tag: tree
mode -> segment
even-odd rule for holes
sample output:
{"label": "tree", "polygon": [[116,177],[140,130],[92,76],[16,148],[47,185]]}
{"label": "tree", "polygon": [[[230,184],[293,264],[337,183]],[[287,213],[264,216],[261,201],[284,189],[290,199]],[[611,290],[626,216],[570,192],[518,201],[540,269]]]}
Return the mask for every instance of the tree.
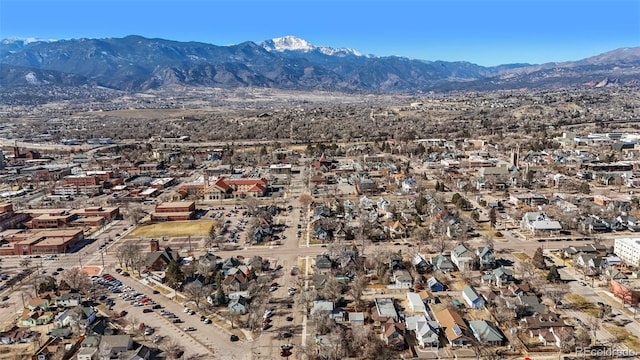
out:
{"label": "tree", "polygon": [[184,286],[183,291],[187,296],[188,301],[193,301],[197,309],[200,309],[201,302],[209,295],[213,292],[212,286],[201,286],[193,282],[191,282]]}
{"label": "tree", "polygon": [[422,246],[428,244],[431,238],[431,233],[428,227],[418,227],[414,230],[413,234],[415,238],[419,245],[418,248],[418,252],[422,252]]}
{"label": "tree", "polygon": [[214,244],[218,246],[221,245],[219,244],[225,240],[221,237],[219,237],[221,229],[222,229],[222,222],[218,220],[214,220],[208,231],[208,236],[206,239],[204,244],[205,248],[210,248]]}
{"label": "tree", "polygon": [[[545,293],[554,303],[554,308],[557,308],[557,304],[563,299],[566,294],[570,292],[570,288],[568,284],[561,283],[559,284],[555,284],[551,286],[545,288]],[[556,266],[552,266],[552,268],[554,267]]]}
{"label": "tree", "polygon": [[583,194],[588,194],[591,192],[590,187],[588,183],[588,182],[585,181],[581,183],[579,187],[579,191]]}
{"label": "tree", "polygon": [[252,196],[250,196],[245,198],[243,202],[244,204],[247,208],[247,212],[250,214],[256,214],[256,212],[259,206],[259,202],[258,199]]}
{"label": "tree", "polygon": [[545,269],[547,268],[546,263],[544,258],[543,249],[539,246],[536,250],[532,259],[532,263],[536,268],[541,269]]}
{"label": "tree", "polygon": [[184,279],[184,275],[181,268],[179,263],[175,260],[172,260],[168,265],[165,274],[167,278],[167,282],[168,286],[175,289]]}
{"label": "tree", "polygon": [[83,291],[87,291],[91,286],[92,282],[87,273],[83,271],[78,267],[74,267],[63,271],[60,275],[61,280],[65,282],[71,289],[75,289]]}
{"label": "tree", "polygon": [[363,305],[362,296],[368,283],[368,279],[362,273],[358,273],[351,282],[349,291],[350,295],[354,298],[354,306],[356,310],[361,309],[362,303]]}
{"label": "tree", "polygon": [[313,200],[312,196],[308,193],[304,193],[300,195],[299,199],[298,199],[303,208],[303,212],[307,210],[309,205],[313,202]]}
{"label": "tree", "polygon": [[551,266],[546,278],[549,282],[555,283],[561,281],[561,278],[556,266],[557,265],[553,265]]}
{"label": "tree", "polygon": [[489,214],[489,219],[491,228],[495,228],[497,219],[497,212],[495,207],[492,207]]}

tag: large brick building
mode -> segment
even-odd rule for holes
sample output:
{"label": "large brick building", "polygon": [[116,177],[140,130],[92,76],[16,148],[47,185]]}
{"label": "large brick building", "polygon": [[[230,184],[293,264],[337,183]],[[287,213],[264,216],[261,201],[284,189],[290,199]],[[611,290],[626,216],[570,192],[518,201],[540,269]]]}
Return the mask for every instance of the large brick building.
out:
{"label": "large brick building", "polygon": [[184,202],[170,202],[156,205],[155,211],[151,214],[151,221],[172,221],[189,220],[193,218],[195,211],[195,202],[191,201],[191,202],[186,201]]}
{"label": "large brick building", "polygon": [[13,231],[10,236],[3,236],[2,240],[3,244],[0,248],[0,255],[24,255],[47,254],[58,254],[65,253],[76,244],[84,239],[84,232],[80,229],[67,229],[59,230],[18,231]]}

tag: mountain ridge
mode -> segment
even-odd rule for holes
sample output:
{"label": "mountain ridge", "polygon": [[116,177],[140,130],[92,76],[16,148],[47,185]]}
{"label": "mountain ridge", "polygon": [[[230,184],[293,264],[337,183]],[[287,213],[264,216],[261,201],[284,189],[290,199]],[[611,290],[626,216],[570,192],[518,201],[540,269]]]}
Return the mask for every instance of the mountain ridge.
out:
{"label": "mountain ridge", "polygon": [[[121,38],[86,38],[52,41],[0,41],[0,85],[8,87],[17,86],[41,86],[58,82],[73,84],[84,81],[89,85],[97,85],[125,91],[141,91],[179,84],[184,85],[229,88],[253,86],[271,88],[306,90],[316,89],[349,92],[392,93],[431,91],[474,90],[586,86],[609,78],[608,86],[634,85],[638,83],[640,68],[640,47],[617,49],[577,61],[540,64],[506,64],[488,67],[462,61],[457,62],[418,60],[397,56],[366,55],[353,49],[318,46],[296,36],[284,36],[257,43],[248,41],[233,45],[222,46],[193,41],[185,42],[131,35]],[[26,77],[30,72],[32,81],[39,73],[46,82],[30,81]]]}

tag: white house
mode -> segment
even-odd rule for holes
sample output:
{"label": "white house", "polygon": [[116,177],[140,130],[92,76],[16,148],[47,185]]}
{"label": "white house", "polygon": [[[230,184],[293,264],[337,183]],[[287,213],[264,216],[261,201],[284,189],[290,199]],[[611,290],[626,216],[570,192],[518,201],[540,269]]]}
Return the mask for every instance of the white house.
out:
{"label": "white house", "polygon": [[408,331],[413,331],[420,347],[424,348],[428,347],[433,348],[437,348],[439,345],[439,333],[440,327],[437,321],[428,320],[425,315],[414,315],[405,317],[406,329]]}
{"label": "white house", "polygon": [[407,295],[408,302],[410,310],[415,313],[422,313],[426,312],[426,307],[419,294],[414,292],[408,292]]}
{"label": "white house", "polygon": [[549,219],[546,214],[538,212],[528,212],[523,215],[521,223],[521,227],[535,235],[547,234],[552,233],[556,231],[562,230],[561,224],[557,221]]}
{"label": "white house", "polygon": [[407,270],[397,270],[393,272],[393,277],[395,285],[398,287],[406,288],[411,287],[413,280],[410,274]]}
{"label": "white house", "polygon": [[460,271],[473,270],[475,259],[475,254],[464,245],[459,245],[451,251],[451,261],[457,266]]}
{"label": "white house", "polygon": [[98,350],[97,348],[83,348],[78,351],[77,356],[77,360],[92,360],[96,359],[97,354]]}

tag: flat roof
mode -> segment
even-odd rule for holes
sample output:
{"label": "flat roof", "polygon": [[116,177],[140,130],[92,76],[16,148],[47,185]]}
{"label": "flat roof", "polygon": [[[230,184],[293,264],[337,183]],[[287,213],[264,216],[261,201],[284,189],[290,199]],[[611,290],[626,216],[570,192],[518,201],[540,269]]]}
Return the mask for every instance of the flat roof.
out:
{"label": "flat roof", "polygon": [[155,207],[160,208],[180,207],[189,207],[196,204],[192,201],[185,201],[183,202],[168,202],[160,204]]}

